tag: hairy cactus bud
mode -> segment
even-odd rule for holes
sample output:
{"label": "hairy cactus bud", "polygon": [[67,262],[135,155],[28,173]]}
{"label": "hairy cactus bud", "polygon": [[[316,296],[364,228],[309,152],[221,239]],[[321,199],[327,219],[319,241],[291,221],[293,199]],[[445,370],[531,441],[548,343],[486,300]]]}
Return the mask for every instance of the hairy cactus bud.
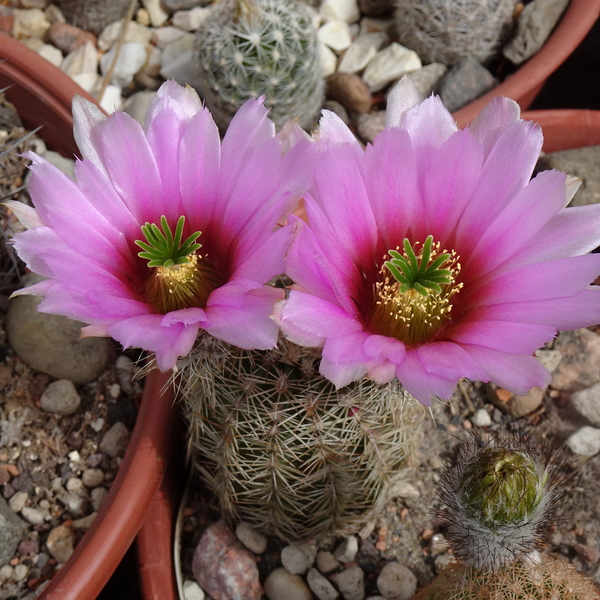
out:
{"label": "hairy cactus bud", "polygon": [[548,525],[553,520],[558,478],[557,470],[551,463],[552,453],[547,450],[536,451],[522,438],[503,440],[493,439],[485,444],[476,436],[460,448],[455,462],[448,467],[442,476],[443,486],[440,497],[445,508],[439,514],[448,527],[447,537],[451,545],[454,556],[465,564],[481,569],[497,569],[541,547],[549,530]]}

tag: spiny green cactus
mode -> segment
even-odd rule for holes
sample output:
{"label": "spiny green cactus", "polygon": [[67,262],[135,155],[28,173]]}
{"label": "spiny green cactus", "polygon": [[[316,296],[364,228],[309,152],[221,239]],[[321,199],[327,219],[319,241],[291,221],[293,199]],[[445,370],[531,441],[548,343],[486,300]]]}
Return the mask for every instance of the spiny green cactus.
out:
{"label": "spiny green cactus", "polygon": [[225,0],[213,8],[213,12],[198,29],[195,42],[196,58],[202,84],[200,92],[220,129],[224,130],[237,110],[247,99],[265,96],[265,104],[270,110],[270,117],[279,128],[289,119],[297,119],[301,127],[309,127],[317,117],[324,101],[324,82],[321,71],[319,49],[313,24],[307,7],[293,0]]}
{"label": "spiny green cactus", "polygon": [[452,564],[445,568],[435,581],[418,592],[411,600],[599,600],[600,591],[593,581],[577,571],[575,567],[566,560],[552,557],[548,555],[542,555],[536,560],[526,560],[505,566],[495,571],[483,571],[460,564]]}
{"label": "spiny green cactus", "polygon": [[417,52],[424,63],[437,62],[450,66],[457,63],[463,58],[469,55],[483,63],[493,55],[503,36],[510,27],[512,16],[517,0],[396,0],[395,21],[400,43]]}
{"label": "spiny green cactus", "polygon": [[222,513],[232,521],[245,520],[265,532],[287,540],[306,539],[321,533],[346,530],[373,515],[389,497],[388,493],[406,472],[403,467],[424,413],[423,407],[405,392],[397,382],[381,386],[365,380],[338,390],[318,373],[319,353],[281,340],[278,349],[267,351],[244,351],[205,336],[200,338],[192,354],[179,363],[180,396],[184,402],[189,428],[189,453],[196,468],[218,499]]}

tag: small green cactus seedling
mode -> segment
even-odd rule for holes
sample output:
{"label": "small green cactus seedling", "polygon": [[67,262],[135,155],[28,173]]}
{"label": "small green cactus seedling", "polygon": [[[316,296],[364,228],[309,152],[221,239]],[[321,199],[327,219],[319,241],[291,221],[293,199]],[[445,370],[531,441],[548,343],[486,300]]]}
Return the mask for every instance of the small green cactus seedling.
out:
{"label": "small green cactus seedling", "polygon": [[237,110],[247,99],[265,96],[265,105],[270,109],[270,117],[280,128],[288,119],[296,119],[301,127],[309,127],[317,117],[324,101],[324,82],[321,71],[319,49],[311,16],[306,6],[294,0],[225,0],[213,7],[213,11],[196,32],[196,58],[202,84],[199,90],[219,127],[223,131]]}
{"label": "small green cactus seedling", "polygon": [[436,62],[451,66],[467,56],[471,56],[483,63],[492,56],[510,25],[516,0],[396,0],[395,21],[400,43],[417,52],[424,63]]}
{"label": "small green cactus seedling", "polygon": [[368,519],[388,498],[388,493],[406,472],[404,465],[424,414],[423,407],[395,382],[381,386],[367,380],[339,389],[318,373],[320,353],[282,340],[278,349],[267,351],[243,351],[205,336],[199,340],[192,354],[180,362],[180,392],[189,424],[189,452],[197,470],[216,495],[223,515],[233,521],[245,520],[263,531],[287,540],[306,539],[321,533],[346,530]]}

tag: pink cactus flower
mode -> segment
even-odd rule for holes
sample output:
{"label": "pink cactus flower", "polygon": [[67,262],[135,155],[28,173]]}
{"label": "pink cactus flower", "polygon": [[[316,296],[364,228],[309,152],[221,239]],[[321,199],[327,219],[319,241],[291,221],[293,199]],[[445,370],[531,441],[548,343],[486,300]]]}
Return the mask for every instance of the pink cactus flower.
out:
{"label": "pink cactus flower", "polygon": [[75,136],[83,158],[75,164],[75,182],[35,153],[27,156],[33,161],[30,190],[35,209],[15,201],[9,204],[27,230],[15,236],[15,248],[30,269],[48,279],[16,293],[44,295],[38,310],[63,315],[89,324],[82,331],[83,336],[111,336],[125,347],[138,347],[155,352],[159,368],[166,371],[190,350],[200,330],[244,349],[264,349],[276,346],[278,329],[271,316],[274,303],[282,297],[282,291],[265,284],[284,270],[284,258],[293,234],[291,227],[277,227],[278,220],[308,186],[312,174],[310,160],[296,160],[305,140],[285,152],[261,100],[248,101],[234,118],[222,143],[212,118],[193,90],[167,81],[149,107],[144,128],[128,115],[119,111],[107,118],[93,105],[78,97],[74,101]]}
{"label": "pink cactus flower", "polygon": [[322,348],[321,373],[340,387],[365,376],[382,384],[396,377],[410,393],[427,405],[433,396],[449,399],[460,378],[493,382],[519,395],[549,382],[551,376],[532,354],[559,331],[600,323],[600,288],[590,285],[600,272],[600,255],[588,253],[600,244],[600,205],[564,209],[570,189],[563,173],[547,170],[530,179],[542,145],[542,132],[535,124],[521,120],[518,105],[505,97],[491,102],[469,129],[459,130],[437,96],[419,103],[415,88],[407,79],[389,96],[386,128],[364,151],[337,116],[325,113],[316,143],[320,153],[312,189],[305,197],[308,225],[296,220],[297,234],[287,257],[286,271],[295,284],[287,299],[276,306],[276,318],[286,336],[299,344]]}

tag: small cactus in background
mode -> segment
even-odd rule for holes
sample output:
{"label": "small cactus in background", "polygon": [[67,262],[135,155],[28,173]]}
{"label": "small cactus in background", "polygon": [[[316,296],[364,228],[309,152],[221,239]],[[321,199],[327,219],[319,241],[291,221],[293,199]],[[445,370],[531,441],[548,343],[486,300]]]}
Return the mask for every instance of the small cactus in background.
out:
{"label": "small cactus in background", "polygon": [[442,474],[441,509],[437,514],[448,527],[446,535],[454,557],[460,561],[445,568],[435,581],[418,592],[412,600],[597,600],[600,592],[594,583],[576,570],[569,562],[539,553],[550,534],[559,493],[557,487],[560,481],[558,469],[553,463],[555,457],[549,448],[535,449],[522,437],[500,441],[494,438],[486,444],[474,435],[471,441],[464,444]]}
{"label": "small cactus in background", "polygon": [[189,453],[196,468],[218,499],[222,514],[233,521],[245,520],[263,531],[286,540],[305,539],[321,533],[347,530],[372,516],[389,497],[388,491],[404,476],[403,467],[424,412],[422,405],[406,394],[397,381],[381,386],[365,380],[338,390],[317,372],[320,356],[314,349],[306,349],[282,340],[278,349],[267,351],[244,351],[207,337],[200,339],[191,355],[179,363],[180,392],[189,424]]}
{"label": "small cactus in background", "polygon": [[224,130],[235,112],[248,98],[265,96],[265,106],[270,107],[269,117],[280,127],[289,119],[297,119],[301,127],[309,127],[318,116],[324,100],[324,82],[321,71],[319,50],[314,26],[307,7],[293,0],[225,0],[213,8],[213,12],[198,29],[195,42],[196,58],[202,84],[199,90],[220,129]]}
{"label": "small cactus in background", "polygon": [[436,62],[451,66],[467,56],[471,56],[483,63],[493,56],[503,36],[510,26],[516,0],[395,0],[396,5],[395,20],[400,43],[417,52],[424,63]]}

